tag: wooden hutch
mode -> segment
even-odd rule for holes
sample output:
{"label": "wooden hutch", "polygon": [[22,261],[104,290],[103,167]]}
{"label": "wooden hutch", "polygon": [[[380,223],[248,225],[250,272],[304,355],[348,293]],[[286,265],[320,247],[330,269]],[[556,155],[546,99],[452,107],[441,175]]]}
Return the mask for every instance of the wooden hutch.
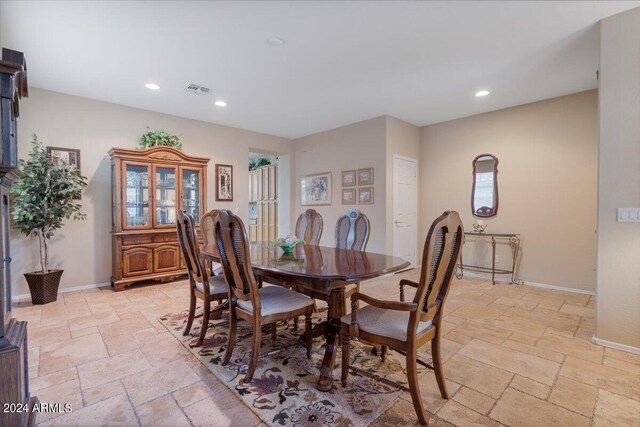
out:
{"label": "wooden hutch", "polygon": [[34,426],[36,417],[32,407],[39,401],[30,395],[29,389],[27,321],[16,321],[11,312],[12,296],[10,242],[10,187],[21,174],[17,168],[17,120],[19,116],[19,99],[28,96],[27,69],[24,55],[20,52],[2,48],[2,58],[0,62],[0,233],[0,402],[3,406],[0,416],[0,426]]}
{"label": "wooden hutch", "polygon": [[167,147],[155,147],[144,150],[113,148],[108,152],[111,158],[113,207],[112,220],[113,269],[112,285],[117,292],[138,281],[150,280],[166,281],[187,273],[186,266],[182,257],[175,227],[177,210],[184,210],[193,216],[198,224],[206,206],[206,186],[208,158],[189,156],[176,149]]}

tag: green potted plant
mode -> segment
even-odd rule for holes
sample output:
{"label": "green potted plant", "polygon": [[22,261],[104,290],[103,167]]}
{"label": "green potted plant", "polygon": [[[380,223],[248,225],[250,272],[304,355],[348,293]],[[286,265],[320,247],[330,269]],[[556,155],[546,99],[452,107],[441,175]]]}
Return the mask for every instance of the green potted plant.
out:
{"label": "green potted plant", "polygon": [[81,206],[77,201],[80,197],[83,189],[87,186],[87,180],[75,166],[62,162],[56,162],[46,151],[42,143],[34,133],[29,159],[18,161],[22,175],[11,190],[13,207],[12,215],[13,227],[28,236],[38,237],[41,270],[24,274],[29,286],[33,304],[45,304],[56,300],[59,284],[63,270],[49,270],[49,242],[55,231],[62,227],[65,219],[86,220],[86,214],[80,212]]}
{"label": "green potted plant", "polygon": [[182,151],[182,144],[180,140],[179,136],[170,134],[161,129],[157,131],[149,131],[143,134],[139,139],[140,146],[145,149],[151,148],[157,146],[163,146],[172,147]]}

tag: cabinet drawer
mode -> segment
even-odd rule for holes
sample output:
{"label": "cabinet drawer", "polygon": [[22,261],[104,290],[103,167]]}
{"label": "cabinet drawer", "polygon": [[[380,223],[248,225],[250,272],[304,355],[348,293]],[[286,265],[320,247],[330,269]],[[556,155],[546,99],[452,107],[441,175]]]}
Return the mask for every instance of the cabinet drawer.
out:
{"label": "cabinet drawer", "polygon": [[167,234],[157,235],[153,237],[153,242],[156,243],[173,242],[177,243],[178,239],[177,238],[177,234]]}
{"label": "cabinet drawer", "polygon": [[130,236],[123,236],[122,239],[122,245],[125,246],[144,244],[152,243],[152,237],[150,236],[137,235],[134,235]]}

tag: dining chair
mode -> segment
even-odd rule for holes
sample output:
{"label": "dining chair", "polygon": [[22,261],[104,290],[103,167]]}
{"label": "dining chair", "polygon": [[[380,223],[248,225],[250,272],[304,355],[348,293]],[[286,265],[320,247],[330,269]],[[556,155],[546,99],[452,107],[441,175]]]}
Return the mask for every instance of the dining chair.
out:
{"label": "dining chair", "polygon": [[312,342],[311,329],[311,316],[314,307],[312,299],[293,290],[277,286],[264,286],[260,289],[252,270],[247,234],[242,220],[228,210],[221,210],[214,224],[214,234],[224,277],[228,285],[229,293],[229,335],[226,352],[222,364],[227,365],[232,355],[237,331],[238,318],[250,322],[253,326],[253,335],[251,359],[246,375],[241,382],[247,383],[251,381],[257,365],[261,343],[262,325],[271,324],[274,332],[278,321],[288,320],[301,315],[305,316],[307,358],[311,357]]}
{"label": "dining chair", "polygon": [[[335,234],[335,247],[339,249],[346,249],[365,252],[370,235],[370,222],[367,216],[357,209],[352,209],[339,217],[336,223]],[[356,292],[360,292],[360,282],[356,282],[345,289],[345,296],[348,298]]]}
{"label": "dining chair", "polygon": [[304,213],[300,214],[297,220],[295,230],[295,235],[299,238],[304,240],[306,244],[313,245],[319,245],[323,230],[323,220],[321,215],[314,209],[307,209]]}
{"label": "dining chair", "polygon": [[[400,302],[379,300],[357,292],[351,297],[352,313],[341,318],[342,363],[342,382],[345,386],[348,378],[350,355],[350,340],[356,338],[382,345],[382,355],[383,361],[388,347],[405,355],[409,388],[415,410],[421,424],[427,425],[427,418],[422,404],[417,375],[417,363],[424,364],[434,370],[440,392],[444,400],[448,398],[441,358],[441,340],[443,309],[460,252],[463,236],[463,227],[458,213],[454,211],[446,211],[432,223],[426,239],[423,254],[421,275],[418,283],[405,279],[399,281],[400,293]],[[430,340],[433,368],[417,358],[417,350]],[[404,286],[416,287],[416,292],[412,302],[404,302]],[[367,302],[367,306],[357,310],[355,303],[360,300]]]}
{"label": "dining chair", "polygon": [[[204,246],[207,246],[214,243],[214,239],[215,241],[213,227],[215,219],[219,212],[219,209],[213,209],[203,215],[200,221],[200,227],[203,240]],[[222,273],[221,269],[214,269],[213,265],[213,261],[210,259],[205,259],[204,262],[206,268],[211,276],[215,275],[219,275]]]}
{"label": "dining chair", "polygon": [[188,321],[183,335],[189,335],[195,315],[197,298],[204,302],[203,313],[203,319],[199,338],[195,346],[202,346],[212,312],[210,307],[212,302],[217,301],[218,305],[214,308],[213,313],[219,313],[228,305],[222,302],[228,298],[228,288],[223,276],[210,276],[203,264],[198,243],[194,218],[183,211],[177,211],[177,233],[180,246],[188,271],[190,286],[190,305]]}

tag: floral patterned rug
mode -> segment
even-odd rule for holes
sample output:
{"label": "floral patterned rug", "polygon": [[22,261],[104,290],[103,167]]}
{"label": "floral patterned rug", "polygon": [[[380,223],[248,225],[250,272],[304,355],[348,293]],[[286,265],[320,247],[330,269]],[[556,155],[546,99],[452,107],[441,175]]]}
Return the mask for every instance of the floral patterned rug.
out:
{"label": "floral patterned rug", "polygon": [[[276,343],[272,341],[270,327],[263,329],[261,355],[282,349],[282,351],[260,358],[252,382],[248,384],[239,383],[247,369],[251,351],[251,326],[246,322],[239,322],[236,343],[231,361],[226,367],[221,365],[226,348],[228,323],[225,315],[223,319],[211,321],[203,346],[198,348],[191,348],[189,344],[195,344],[200,329],[202,316],[195,318],[190,336],[182,336],[187,319],[188,311],[160,316],[159,321],[187,348],[222,381],[261,419],[269,425],[322,426],[366,426],[375,420],[398,399],[401,393],[400,389],[352,371],[347,386],[343,387],[340,381],[340,351],[337,355],[333,388],[327,392],[317,391],[316,382],[324,351],[324,338],[314,338],[312,358],[307,360],[304,342],[298,338],[303,329],[303,320],[298,332],[294,332],[291,327],[283,322],[278,325]],[[354,340],[351,352],[351,365],[407,387],[406,371],[403,357],[390,351],[384,363],[379,357],[369,354],[372,348]],[[326,312],[314,313],[314,325],[326,318]]]}

